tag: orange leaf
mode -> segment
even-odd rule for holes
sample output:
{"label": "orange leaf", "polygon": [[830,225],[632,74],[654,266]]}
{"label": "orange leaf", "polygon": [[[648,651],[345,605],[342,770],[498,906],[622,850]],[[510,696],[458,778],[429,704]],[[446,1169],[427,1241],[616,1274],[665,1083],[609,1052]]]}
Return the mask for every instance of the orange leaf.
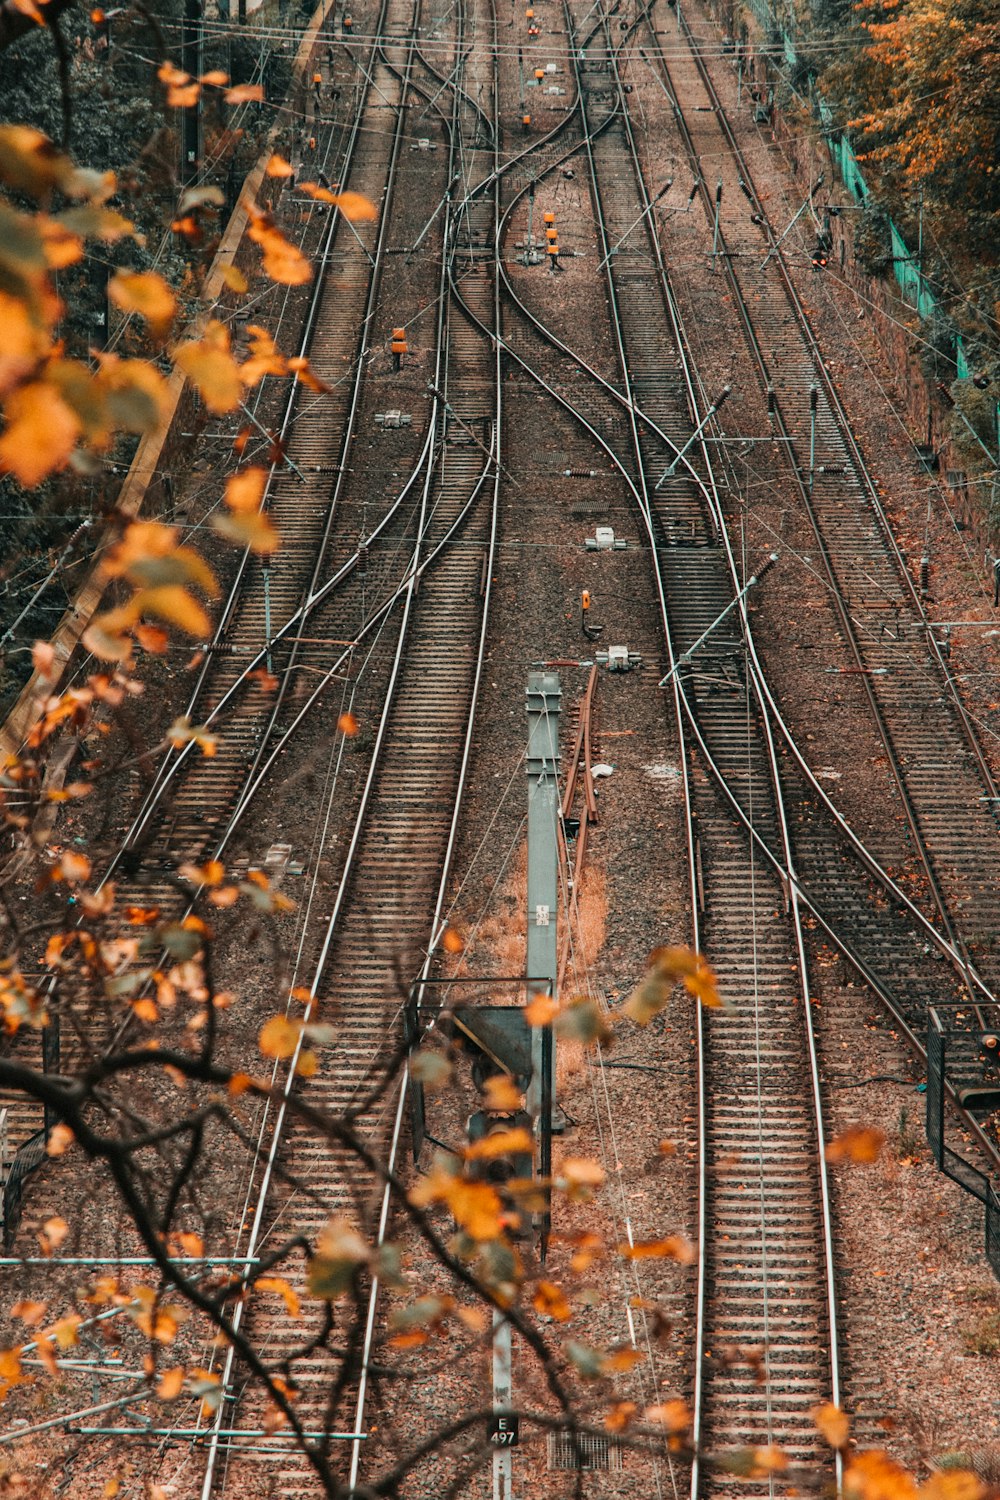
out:
{"label": "orange leaf", "polygon": [[258,1045],[263,1055],[279,1059],[285,1059],[291,1057],[298,1043],[302,1031],[301,1023],[297,1023],[282,1015],[276,1015],[266,1022],[259,1033]]}
{"label": "orange leaf", "polygon": [[249,283],[243,272],[237,267],[233,265],[226,265],[221,268],[221,277],[228,288],[238,294],[244,294],[248,289]]}
{"label": "orange leaf", "polygon": [[69,1231],[69,1227],[65,1219],[55,1216],[46,1221],[43,1225],[38,1238],[44,1255],[51,1255],[64,1241]]}
{"label": "orange leaf", "polygon": [[877,1128],[857,1125],[850,1127],[827,1144],[825,1153],[827,1161],[833,1163],[845,1160],[859,1164],[870,1164],[876,1161],[885,1142],[885,1134]]}
{"label": "orange leaf", "polygon": [[676,1398],[663,1403],[649,1407],[644,1413],[644,1419],[649,1422],[653,1422],[665,1427],[668,1432],[674,1434],[683,1434],[690,1428],[692,1417],[687,1405],[682,1399]]}
{"label": "orange leaf", "polygon": [[265,168],[266,175],[273,178],[285,178],[294,175],[294,169],[289,162],[278,154],[272,154]]}
{"label": "orange leaf", "polygon": [[251,210],[251,221],[248,231],[250,238],[261,247],[265,273],[276,283],[290,285],[301,285],[312,279],[312,269],[308,261],[298,248],[290,243],[276,226],[269,215]]}
{"label": "orange leaf", "polygon": [[538,1281],[533,1297],[533,1306],[539,1314],[561,1321],[566,1321],[571,1317],[572,1311],[569,1303],[561,1289],[553,1283],[546,1281]]}
{"label": "orange leaf", "polygon": [[832,1448],[840,1450],[846,1447],[850,1431],[848,1416],[830,1401],[811,1408],[811,1414],[814,1424],[821,1435]]}
{"label": "orange leaf", "polygon": [[346,737],[354,737],[358,732],[358,722],[355,716],[349,712],[344,712],[339,716],[337,724],[338,731]]}
{"label": "orange leaf", "polygon": [[25,488],[32,488],[52,473],[65,467],[82,431],[81,420],[50,383],[37,381],[17,387],[6,399],[6,427],[0,439],[0,472],[10,472]]}
{"label": "orange leaf", "polygon": [[203,84],[218,87],[225,87],[229,82],[229,75],[220,70],[212,70],[200,76],[200,82]]}
{"label": "orange leaf", "polygon": [[287,1280],[279,1277],[264,1276],[257,1279],[254,1284],[256,1290],[276,1292],[281,1296],[291,1317],[298,1318],[301,1314],[301,1308],[299,1298],[296,1292]]}
{"label": "orange leaf", "polygon": [[226,103],[233,104],[251,102],[264,102],[265,96],[263,86],[259,84],[249,84],[245,83],[236,85],[226,91],[224,98]]}
{"label": "orange leaf", "polygon": [[14,1304],[11,1310],[12,1316],[19,1319],[32,1327],[37,1327],[43,1320],[47,1304],[43,1302],[27,1300],[21,1300]]}
{"label": "orange leaf", "polygon": [[50,1132],[46,1146],[46,1152],[51,1157],[61,1156],[75,1140],[74,1134],[70,1127],[63,1123],[58,1123]]}
{"label": "orange leaf", "polygon": [[226,480],[225,503],[232,510],[238,512],[256,512],[260,506],[267,478],[267,471],[261,467],[249,467],[234,474]]}
{"label": "orange leaf", "polygon": [[377,208],[368,198],[361,194],[349,191],[338,194],[335,200],[340,211],[350,222],[367,222],[374,221],[377,217]]}
{"label": "orange leaf", "polygon": [[174,1399],[182,1392],[185,1376],[184,1366],[178,1366],[164,1372],[157,1385],[157,1394],[162,1400],[169,1401]]}
{"label": "orange leaf", "polygon": [[670,1258],[681,1264],[688,1265],[697,1262],[697,1250],[691,1242],[681,1235],[673,1235],[660,1240],[637,1242],[631,1245],[623,1243],[618,1248],[623,1257],[630,1260],[653,1258]]}

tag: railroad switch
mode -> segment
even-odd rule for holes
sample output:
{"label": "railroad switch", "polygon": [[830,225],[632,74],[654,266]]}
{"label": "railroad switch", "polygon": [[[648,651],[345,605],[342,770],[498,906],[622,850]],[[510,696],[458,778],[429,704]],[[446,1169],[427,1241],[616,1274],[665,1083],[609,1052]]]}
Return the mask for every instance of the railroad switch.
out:
{"label": "railroad switch", "polygon": [[412,425],[412,417],[410,413],[405,413],[397,409],[375,414],[375,424],[385,429],[408,427]]}
{"label": "railroad switch", "polygon": [[641,666],[642,657],[639,653],[630,651],[626,645],[610,646],[606,651],[595,652],[595,659],[602,665],[606,666],[609,671],[620,673],[629,672]]}
{"label": "railroad switch", "polygon": [[625,550],[627,546],[627,541],[616,539],[613,528],[609,526],[597,526],[595,530],[595,536],[585,538],[585,548],[589,551]]}

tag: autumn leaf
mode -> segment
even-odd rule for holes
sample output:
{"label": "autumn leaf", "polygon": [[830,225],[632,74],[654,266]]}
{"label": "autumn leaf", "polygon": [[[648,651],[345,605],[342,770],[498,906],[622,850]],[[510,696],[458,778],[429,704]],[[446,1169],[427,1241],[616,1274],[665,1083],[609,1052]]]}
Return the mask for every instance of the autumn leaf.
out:
{"label": "autumn leaf", "polygon": [[286,178],[294,175],[294,169],[286,159],[277,154],[272,154],[267,163],[265,169],[266,175],[273,178]]}
{"label": "autumn leaf", "polygon": [[182,1391],[185,1378],[185,1371],[183,1365],[166,1370],[162,1375],[157,1385],[157,1394],[162,1400],[169,1401],[174,1400]]}
{"label": "autumn leaf", "polygon": [[558,1012],[558,1006],[551,996],[539,993],[524,1007],[524,1017],[530,1027],[542,1027],[550,1024]]}
{"label": "autumn leaf", "polygon": [[446,1086],[452,1075],[452,1067],[448,1060],[442,1053],[429,1050],[423,1050],[414,1054],[410,1061],[410,1074],[413,1080],[421,1084],[430,1092],[438,1091]]}
{"label": "autumn leaf", "polygon": [[342,214],[351,222],[370,222],[376,220],[378,212],[376,206],[364,195],[354,192],[335,193],[314,182],[307,181],[298,184],[299,190],[315,200],[328,203],[337,207]]}
{"label": "autumn leaf", "polygon": [[624,1243],[618,1246],[619,1253],[626,1259],[633,1260],[656,1258],[667,1258],[684,1265],[694,1264],[698,1259],[696,1247],[682,1235],[672,1235],[662,1239],[653,1241],[639,1241],[632,1244]]}
{"label": "autumn leaf", "polygon": [[299,1042],[302,1031],[302,1024],[282,1015],[276,1015],[266,1022],[259,1032],[258,1043],[259,1048],[264,1055],[277,1059],[286,1059],[292,1056]]}
{"label": "autumn leaf", "polygon": [[811,1414],[815,1426],[821,1435],[832,1448],[840,1450],[847,1446],[850,1430],[848,1416],[833,1403],[828,1402],[812,1407]]}
{"label": "autumn leaf", "polygon": [[268,472],[260,467],[249,467],[234,474],[227,479],[225,493],[225,503],[235,512],[253,512],[257,510],[263,497]]}
{"label": "autumn leaf", "polygon": [[253,102],[262,103],[265,98],[263,85],[244,83],[235,85],[227,90],[224,97],[226,103],[233,104]]}
{"label": "autumn leaf", "polygon": [[885,1142],[885,1133],[874,1127],[856,1125],[850,1127],[828,1143],[825,1152],[826,1160],[832,1163],[847,1161],[857,1164],[870,1164],[876,1162]]}
{"label": "autumn leaf", "polygon": [[687,1434],[692,1422],[692,1414],[685,1401],[679,1398],[675,1398],[649,1407],[643,1413],[644,1420],[662,1426],[669,1434],[682,1435]]}
{"label": "autumn leaf", "polygon": [[57,1123],[50,1132],[46,1146],[46,1152],[51,1157],[56,1157],[64,1154],[75,1138],[72,1129],[64,1123]]}
{"label": "autumn leaf", "polygon": [[237,267],[233,265],[226,265],[221,268],[220,274],[226,286],[235,293],[242,294],[248,290],[249,283],[243,272]]}
{"label": "autumn leaf", "polygon": [[200,340],[192,340],[175,347],[171,354],[174,363],[193,383],[210,411],[221,414],[234,410],[240,403],[244,389],[238,365],[231,355],[229,334],[222,322],[211,320]]}
{"label": "autumn leaf", "polygon": [[44,381],[35,381],[17,387],[7,396],[5,409],[6,427],[0,438],[0,472],[10,473],[26,488],[33,488],[50,474],[65,467],[82,431],[82,423],[73,409],[66,403],[53,385]]}
{"label": "autumn leaf", "polygon": [[556,1170],[555,1183],[567,1196],[571,1201],[590,1198],[593,1190],[600,1187],[605,1179],[605,1171],[598,1163],[590,1159],[568,1157],[561,1162]]}
{"label": "autumn leaf", "polygon": [[131,273],[119,271],[108,281],[108,295],[115,304],[125,312],[138,314],[146,320],[155,339],[161,339],[165,336],[175,315],[177,306],[174,294],[161,276],[154,272]]}
{"label": "autumn leaf", "polygon": [[494,1131],[468,1146],[463,1151],[464,1158],[469,1161],[488,1160],[515,1153],[531,1153],[533,1149],[533,1139],[531,1133],[523,1127]]}
{"label": "autumn leaf", "polygon": [[915,1500],[918,1493],[916,1483],[903,1467],[892,1459],[882,1450],[870,1450],[853,1456],[846,1463],[843,1480],[843,1491],[848,1500]]}
{"label": "autumn leaf", "polygon": [[357,720],[353,714],[349,712],[344,712],[338,717],[337,727],[338,731],[346,737],[352,737],[357,735],[359,726]]}
{"label": "autumn leaf", "polygon": [[58,1249],[65,1239],[69,1232],[69,1226],[65,1219],[58,1216],[53,1216],[44,1223],[38,1237],[43,1256],[50,1256]]}
{"label": "autumn leaf", "polygon": [[299,1298],[295,1290],[287,1280],[279,1277],[264,1276],[258,1278],[254,1283],[255,1289],[259,1291],[269,1291],[279,1294],[284,1302],[290,1317],[297,1318],[301,1316],[301,1306]]}
{"label": "autumn leaf", "polygon": [[177,626],[191,637],[203,638],[211,632],[211,622],[203,606],[184,588],[179,585],[166,585],[161,587],[140,590],[135,596],[134,603],[141,613],[153,615]]}
{"label": "autumn leaf", "polygon": [[537,1313],[558,1321],[567,1321],[572,1315],[572,1309],[562,1290],[554,1283],[543,1280],[538,1282],[533,1295],[532,1302]]}
{"label": "autumn leaf", "polygon": [[42,1321],[46,1311],[47,1303],[38,1301],[22,1300],[14,1304],[11,1309],[11,1316],[25,1322],[28,1326],[37,1327]]}
{"label": "autumn leaf", "polygon": [[483,1090],[484,1098],[484,1106],[487,1110],[503,1112],[522,1108],[523,1096],[507,1074],[496,1074],[487,1079]]}
{"label": "autumn leaf", "polygon": [[683,946],[670,946],[656,949],[650,957],[650,968],[625,1001],[622,1012],[641,1025],[645,1025],[668,1005],[674,986],[679,982],[706,1007],[717,1008],[723,1003],[718,992],[716,977],[705,959],[693,950]]}
{"label": "autumn leaf", "polygon": [[297,247],[290,243],[277,227],[270,215],[251,209],[251,220],[248,230],[249,238],[261,247],[264,271],[276,283],[289,285],[301,285],[312,279],[312,268],[308,260]]}
{"label": "autumn leaf", "polygon": [[358,1267],[368,1262],[371,1250],[349,1221],[342,1217],[332,1218],[318,1237],[315,1254],[307,1266],[307,1287],[311,1296],[324,1300],[335,1300],[352,1287]]}

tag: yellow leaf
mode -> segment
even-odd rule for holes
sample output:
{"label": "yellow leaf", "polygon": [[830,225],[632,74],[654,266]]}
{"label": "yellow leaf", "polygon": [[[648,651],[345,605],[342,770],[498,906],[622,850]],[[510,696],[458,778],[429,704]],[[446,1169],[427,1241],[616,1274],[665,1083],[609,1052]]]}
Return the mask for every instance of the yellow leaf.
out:
{"label": "yellow leaf", "polygon": [[264,511],[251,514],[214,515],[212,521],[212,528],[219,534],[240,546],[247,547],[257,554],[266,555],[273,553],[280,545],[280,537],[269,516]]}
{"label": "yellow leaf", "polygon": [[257,1290],[275,1292],[281,1296],[291,1317],[298,1318],[301,1314],[301,1307],[299,1298],[296,1292],[289,1282],[283,1278],[277,1277],[265,1276],[257,1279],[254,1284]]}
{"label": "yellow leaf", "polygon": [[783,1472],[789,1468],[789,1459],[784,1450],[774,1444],[764,1446],[758,1446],[753,1449],[753,1463],[755,1472],[759,1475]]}
{"label": "yellow leaf", "polygon": [[840,1450],[846,1447],[849,1437],[849,1418],[834,1403],[826,1402],[812,1408],[811,1415],[815,1426],[825,1440],[832,1448]]}
{"label": "yellow leaf", "polygon": [[651,956],[649,970],[628,997],[623,1007],[624,1013],[641,1025],[645,1025],[668,1004],[675,983],[681,982],[705,1007],[716,1008],[722,1005],[714,973],[703,956],[683,945],[658,948]]}
{"label": "yellow leaf", "polygon": [[0,438],[0,472],[10,472],[26,489],[37,485],[50,474],[65,467],[82,431],[81,420],[50,383],[37,381],[18,387],[8,395],[5,408],[6,427]]}
{"label": "yellow leaf", "polygon": [[248,289],[249,283],[243,272],[237,267],[233,265],[222,266],[221,273],[223,281],[230,290],[238,294],[244,294]]}
{"label": "yellow leaf", "polygon": [[140,590],[135,597],[134,603],[141,612],[154,615],[176,625],[191,637],[203,637],[209,634],[211,627],[209,618],[203,606],[184,588],[179,585],[165,585],[160,587]]}
{"label": "yellow leaf", "polygon": [[877,1128],[857,1125],[850,1127],[827,1144],[825,1153],[827,1161],[834,1163],[845,1160],[859,1164],[870,1164],[876,1161],[885,1142],[885,1134]]}
{"label": "yellow leaf", "polygon": [[157,1385],[157,1395],[163,1400],[168,1401],[173,1400],[182,1392],[185,1376],[184,1366],[178,1366],[164,1372]]}
{"label": "yellow leaf", "polygon": [[291,1057],[298,1043],[302,1030],[301,1023],[297,1023],[282,1015],[276,1015],[266,1022],[259,1033],[258,1045],[263,1055],[279,1059],[285,1059]]}
{"label": "yellow leaf", "polygon": [[243,384],[238,367],[230,352],[229,334],[224,325],[213,319],[208,326],[202,339],[181,344],[172,351],[173,362],[195,385],[209,410],[221,414],[236,409],[243,395]]}
{"label": "yellow leaf", "polygon": [[176,312],[176,298],[164,279],[155,272],[130,273],[119,271],[108,281],[108,295],[115,305],[129,313],[136,313],[145,318],[154,337],[162,338],[167,332]]}
{"label": "yellow leaf", "polygon": [[103,1491],[104,1500],[115,1500],[119,1493],[120,1489],[120,1479],[114,1478],[106,1482]]}
{"label": "yellow leaf", "polygon": [[489,1134],[465,1148],[463,1155],[468,1161],[486,1160],[516,1152],[533,1152],[533,1137],[523,1126]]}
{"label": "yellow leaf", "polygon": [[78,1342],[78,1331],[81,1320],[80,1316],[74,1313],[67,1316],[57,1322],[48,1330],[48,1334],[54,1337],[59,1348],[65,1351],[75,1346]]}
{"label": "yellow leaf", "polygon": [[308,1078],[314,1077],[319,1070],[319,1060],[318,1055],[313,1049],[304,1049],[300,1053],[295,1066],[295,1073],[297,1077]]}

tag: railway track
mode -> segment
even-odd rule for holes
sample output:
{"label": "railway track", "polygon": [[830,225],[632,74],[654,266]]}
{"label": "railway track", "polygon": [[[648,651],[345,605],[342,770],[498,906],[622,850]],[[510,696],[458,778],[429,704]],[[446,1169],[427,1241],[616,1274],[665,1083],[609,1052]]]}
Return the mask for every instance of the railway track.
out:
{"label": "railway track", "polygon": [[[802,300],[771,229],[751,172],[685,17],[680,16],[680,33],[689,49],[685,57],[654,52],[691,168],[697,175],[706,212],[716,211],[702,162],[728,160],[743,191],[723,192],[719,242],[722,262],[761,387],[775,392],[775,428],[794,488],[813,531],[836,616],[898,789],[913,844],[923,865],[936,918],[944,934],[995,984],[997,972],[990,936],[1000,922],[1000,889],[990,877],[997,848],[997,789],[907,565],[892,533],[878,493],[824,362]],[[746,211],[746,198],[761,224]],[[883,864],[895,858],[886,848]]]}
{"label": "railway track", "polygon": [[[433,946],[469,749],[482,657],[499,485],[499,388],[495,351],[461,309],[466,303],[491,324],[496,320],[496,294],[492,255],[496,189],[445,205],[445,244],[436,345],[433,454],[424,476],[418,537],[386,701],[341,877],[312,973],[310,1016],[336,1025],[338,1050],[309,1086],[311,1100],[338,1117],[356,1109],[398,1043],[403,978],[416,972]],[[306,1187],[295,1206],[296,1229],[315,1238],[331,1215],[350,1214],[373,1236],[383,1220],[375,1181],[367,1180],[347,1153],[331,1150],[289,1116],[274,1121],[263,1178],[250,1189],[256,1205],[250,1235],[236,1253],[253,1255],[260,1235],[283,1216],[273,1165]],[[358,1431],[364,1422],[367,1346],[362,1384],[341,1377],[339,1357],[323,1349],[294,1367],[301,1391],[297,1406],[307,1431]],[[238,1492],[243,1470],[231,1460],[255,1443],[286,1494],[311,1494],[315,1480],[303,1455],[281,1438],[260,1442],[262,1412],[252,1395],[237,1406],[237,1424],[247,1435],[222,1462],[214,1438],[202,1494]],[[462,156],[469,181],[480,181],[477,155],[495,163],[493,145],[482,141],[476,113],[465,96],[455,89],[450,125],[452,170]],[[391,1162],[399,1129],[395,1093],[378,1097],[354,1124]],[[284,1315],[260,1298],[249,1315],[254,1338],[280,1360],[300,1342]],[[375,1303],[361,1310],[347,1344],[360,1349],[370,1335]],[[359,1441],[348,1449],[343,1466],[355,1477],[361,1455]],[[461,52],[466,22],[461,12],[455,50]],[[442,552],[441,544],[457,534],[461,542]],[[413,23],[407,47],[413,47],[418,27]],[[437,549],[432,567],[421,563]],[[229,1367],[226,1382],[240,1379]]]}

